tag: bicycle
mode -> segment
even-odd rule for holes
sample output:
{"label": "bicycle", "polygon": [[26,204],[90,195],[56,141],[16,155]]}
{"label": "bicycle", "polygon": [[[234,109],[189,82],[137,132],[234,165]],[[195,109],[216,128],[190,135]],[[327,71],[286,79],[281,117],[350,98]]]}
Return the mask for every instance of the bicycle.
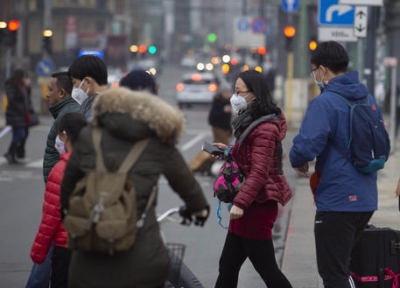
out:
{"label": "bicycle", "polygon": [[[163,240],[168,249],[171,261],[169,274],[167,283],[165,284],[164,288],[204,288],[204,287],[187,265],[182,261],[186,247],[186,245],[181,243],[170,243],[166,242],[164,234],[161,232]],[[190,225],[192,221],[188,219],[180,213],[180,207],[176,207],[168,210],[156,218],[160,225],[168,222],[179,223],[183,225]]]}

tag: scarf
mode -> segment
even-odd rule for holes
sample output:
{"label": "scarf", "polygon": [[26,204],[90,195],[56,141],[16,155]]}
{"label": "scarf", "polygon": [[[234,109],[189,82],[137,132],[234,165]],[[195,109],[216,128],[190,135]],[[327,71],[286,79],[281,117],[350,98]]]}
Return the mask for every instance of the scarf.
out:
{"label": "scarf", "polygon": [[232,120],[231,124],[233,129],[233,133],[236,139],[240,139],[239,138],[241,134],[245,129],[247,127],[253,122],[253,118],[250,112],[248,110],[242,113],[234,119]]}

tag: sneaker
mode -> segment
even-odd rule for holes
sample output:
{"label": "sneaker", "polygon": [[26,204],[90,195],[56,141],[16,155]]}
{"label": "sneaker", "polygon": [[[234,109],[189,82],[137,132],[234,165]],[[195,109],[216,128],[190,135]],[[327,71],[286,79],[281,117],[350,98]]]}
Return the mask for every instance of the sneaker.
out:
{"label": "sneaker", "polygon": [[11,154],[7,153],[5,154],[4,155],[4,156],[6,159],[8,163],[8,164],[12,165],[10,164],[16,164],[17,162],[16,160]]}

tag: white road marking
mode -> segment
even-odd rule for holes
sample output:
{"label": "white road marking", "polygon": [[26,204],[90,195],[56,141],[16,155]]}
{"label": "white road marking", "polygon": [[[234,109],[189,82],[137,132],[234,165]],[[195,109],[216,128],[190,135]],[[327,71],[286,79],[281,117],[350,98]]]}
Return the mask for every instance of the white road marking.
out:
{"label": "white road marking", "polygon": [[182,151],[185,151],[189,149],[202,140],[206,136],[205,133],[200,133],[195,137],[190,140],[180,147],[181,152]]}
{"label": "white road marking", "polygon": [[24,165],[25,167],[34,168],[42,168],[43,166],[43,159],[38,159],[40,160],[32,161]]}

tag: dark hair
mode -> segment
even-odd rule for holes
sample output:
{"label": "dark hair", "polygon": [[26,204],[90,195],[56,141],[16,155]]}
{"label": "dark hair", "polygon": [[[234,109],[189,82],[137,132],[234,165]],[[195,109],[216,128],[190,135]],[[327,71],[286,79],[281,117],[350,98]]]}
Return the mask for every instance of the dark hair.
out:
{"label": "dark hair", "polygon": [[81,129],[87,125],[87,120],[85,116],[81,113],[75,112],[71,112],[63,115],[61,118],[57,119],[56,124],[56,133],[59,134],[65,131],[65,132],[70,140],[73,146],[76,142],[80,133]]}
{"label": "dark hair", "polygon": [[280,115],[281,111],[274,101],[266,81],[266,77],[261,73],[255,70],[248,70],[241,72],[238,76],[238,78],[241,78],[247,87],[249,92],[252,92],[256,97],[256,98],[251,106],[250,112],[255,120],[262,116],[274,113],[275,114]]}
{"label": "dark hair", "polygon": [[347,68],[348,68],[349,58],[347,53],[343,46],[338,43],[334,41],[329,41],[320,43],[317,47],[313,52],[311,56],[311,63],[317,67],[322,65],[330,69],[333,73],[346,72]]}
{"label": "dark hair", "polygon": [[153,76],[149,73],[144,70],[138,69],[137,70],[133,70],[124,76],[120,81],[119,85],[136,91],[144,90],[148,90],[152,93],[156,95],[157,95],[157,87],[156,82]]}
{"label": "dark hair", "polygon": [[74,59],[69,68],[68,73],[69,77],[72,77],[77,79],[82,80],[86,77],[91,77],[100,85],[106,85],[108,84],[107,80],[108,76],[107,69],[105,62],[100,58],[94,55],[83,55]]}
{"label": "dark hair", "polygon": [[68,75],[68,72],[59,72],[51,74],[51,77],[57,79],[56,84],[59,90],[63,89],[69,94],[73,93],[72,92],[73,86],[71,79]]}
{"label": "dark hair", "polygon": [[22,69],[16,69],[11,76],[11,77],[6,80],[6,83],[14,83],[20,85],[22,85],[23,81],[23,78],[29,77],[29,75],[27,71]]}

